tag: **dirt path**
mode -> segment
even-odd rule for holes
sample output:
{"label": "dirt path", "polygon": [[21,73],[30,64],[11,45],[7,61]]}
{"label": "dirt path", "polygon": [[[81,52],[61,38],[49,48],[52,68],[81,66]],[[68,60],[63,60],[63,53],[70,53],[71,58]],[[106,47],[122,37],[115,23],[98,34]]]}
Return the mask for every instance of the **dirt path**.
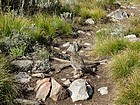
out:
{"label": "dirt path", "polygon": [[[88,74],[85,74],[84,78],[83,76],[82,78],[86,79],[93,88],[94,89],[94,93],[92,97],[92,98],[89,99],[84,101],[80,101],[73,103],[70,97],[64,100],[56,102],[53,101],[49,98],[48,97],[45,104],[48,105],[114,105],[113,103],[116,96],[115,94],[116,92],[116,88],[115,84],[111,78],[109,77],[108,72],[108,68],[105,66],[108,64],[103,64],[105,65],[99,65],[97,68],[97,72],[96,72],[100,77],[101,78],[97,78],[97,76]],[[90,43],[89,49],[92,48],[93,44],[94,44],[95,32],[101,28],[102,27],[107,27],[107,25],[105,24],[99,24],[91,26],[87,25],[84,25],[79,27],[78,30],[81,30],[87,33],[91,33],[89,34],[79,34],[79,37],[75,39],[70,38],[68,39],[64,39],[60,41],[64,42],[69,41],[73,41],[75,40],[79,42],[79,44]],[[69,67],[60,72],[59,74],[53,75],[54,78],[61,83],[63,81],[60,79],[64,78],[73,80],[71,72],[74,69],[70,67]],[[86,48],[82,47],[81,51],[80,49],[80,54],[83,58],[84,60],[89,61],[94,61],[98,58],[91,55],[91,50],[86,50]],[[128,8],[124,9],[124,10],[128,12],[128,14],[134,13],[136,17],[140,15],[140,6],[136,6],[137,9]],[[106,95],[101,95],[98,91],[99,88],[104,86],[108,87],[108,89],[109,93]],[[126,22],[130,19],[126,20],[125,19],[124,23],[128,23]],[[34,97],[34,96],[35,95],[31,96]]]}

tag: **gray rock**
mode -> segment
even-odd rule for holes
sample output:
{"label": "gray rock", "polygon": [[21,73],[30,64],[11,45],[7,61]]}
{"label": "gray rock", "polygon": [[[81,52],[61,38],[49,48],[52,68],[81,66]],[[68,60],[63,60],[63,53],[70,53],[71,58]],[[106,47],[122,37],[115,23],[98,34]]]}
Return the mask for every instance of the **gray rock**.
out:
{"label": "gray rock", "polygon": [[105,95],[108,94],[108,87],[102,87],[97,90],[99,91],[101,95]]}
{"label": "gray rock", "polygon": [[118,10],[114,11],[107,15],[107,17],[112,17],[110,18],[120,20],[128,18],[128,15],[124,10],[120,9],[116,9]]}
{"label": "gray rock", "polygon": [[92,87],[88,84],[87,84],[86,80],[82,79],[78,79],[76,80],[71,83],[69,88],[68,88],[73,102],[81,100],[87,100],[93,93]]}
{"label": "gray rock", "polygon": [[85,23],[87,24],[94,25],[95,23],[92,18],[90,18],[86,20]]}
{"label": "gray rock", "polygon": [[33,62],[34,61],[28,60],[14,60],[16,61],[12,61],[11,64],[14,68],[19,69],[21,70],[19,71],[28,71],[32,68]]}
{"label": "gray rock", "polygon": [[30,76],[25,72],[19,72],[16,76],[15,74],[15,79],[17,82],[22,84],[30,82],[31,76]]}

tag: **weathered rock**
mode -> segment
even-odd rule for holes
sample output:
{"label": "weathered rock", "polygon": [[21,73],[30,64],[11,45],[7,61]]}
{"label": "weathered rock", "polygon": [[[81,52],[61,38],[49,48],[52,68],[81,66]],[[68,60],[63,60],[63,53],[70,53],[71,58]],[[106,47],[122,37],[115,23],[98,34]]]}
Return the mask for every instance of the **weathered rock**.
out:
{"label": "weathered rock", "polygon": [[14,60],[16,61],[12,61],[11,64],[15,69],[20,69],[20,71],[28,71],[32,68],[33,62],[34,61],[28,60]]}
{"label": "weathered rock", "polygon": [[86,20],[85,23],[87,24],[94,25],[95,23],[92,18],[90,18]]}
{"label": "weathered rock", "polygon": [[78,79],[76,80],[71,83],[69,88],[68,88],[73,102],[80,100],[87,100],[93,93],[92,87],[88,84],[87,84],[86,80],[82,79]]}
{"label": "weathered rock", "polygon": [[43,78],[45,79],[38,80],[36,84],[37,84],[35,88],[35,92],[37,92],[41,85],[45,83],[50,82],[50,78]]}
{"label": "weathered rock", "polygon": [[116,9],[118,10],[114,11],[107,15],[107,17],[112,17],[110,18],[120,20],[128,18],[128,15],[124,10],[120,9]]}
{"label": "weathered rock", "polygon": [[97,90],[99,91],[101,95],[105,95],[108,94],[108,87],[102,87]]}
{"label": "weathered rock", "polygon": [[36,93],[36,99],[40,100],[45,101],[45,100],[49,93],[50,92],[51,82],[46,82],[41,85]]}
{"label": "weathered rock", "polygon": [[137,38],[136,35],[132,34],[133,35],[128,35],[123,38],[125,38],[132,42],[135,42],[140,41],[140,38]]}
{"label": "weathered rock", "polygon": [[15,79],[17,82],[22,84],[30,82],[31,76],[30,76],[25,72],[19,72],[16,76],[15,74]]}
{"label": "weathered rock", "polygon": [[53,78],[51,78],[52,86],[51,93],[50,94],[50,98],[55,101],[63,100],[64,99],[68,97],[68,93],[66,89],[65,89]]}

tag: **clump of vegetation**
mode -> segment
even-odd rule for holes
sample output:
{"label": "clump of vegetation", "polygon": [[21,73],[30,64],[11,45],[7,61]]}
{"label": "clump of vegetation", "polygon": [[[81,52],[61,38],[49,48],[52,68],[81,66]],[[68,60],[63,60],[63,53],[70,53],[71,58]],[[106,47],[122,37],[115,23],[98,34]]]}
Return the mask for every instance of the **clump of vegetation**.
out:
{"label": "clump of vegetation", "polygon": [[35,22],[36,30],[34,30],[34,33],[31,33],[35,36],[39,36],[38,35],[40,36],[47,37],[54,37],[58,35],[69,35],[71,32],[71,25],[67,22],[62,20],[60,17],[56,16],[51,16],[39,14],[35,16],[34,16],[33,20],[34,24]]}
{"label": "clump of vegetation", "polygon": [[11,75],[7,73],[7,72],[4,68],[5,63],[6,65],[6,61],[2,55],[0,55],[0,104],[7,105],[14,105],[14,102],[13,102],[17,95],[17,89],[14,83],[14,80],[13,80]]}
{"label": "clump of vegetation", "polygon": [[100,31],[96,33],[96,41],[95,45],[93,49],[93,54],[100,56],[109,56],[117,54],[126,48],[128,43],[129,43],[128,40],[125,39],[119,36],[115,36],[111,35],[111,31],[108,29],[104,29],[106,30],[100,30]]}
{"label": "clump of vegetation", "polygon": [[120,104],[131,105],[139,105],[140,101],[140,81],[139,83],[140,77],[140,72],[139,68],[135,68],[133,71],[132,75],[129,77],[126,83],[123,87],[123,89],[121,93],[120,92],[120,97],[118,98],[116,103],[120,105]]}
{"label": "clump of vegetation", "polygon": [[81,16],[84,18],[92,18],[96,20],[99,20],[104,18],[105,16],[106,18],[106,13],[103,9],[99,8],[90,9],[88,8],[82,8],[81,11]]}
{"label": "clump of vegetation", "polygon": [[139,53],[136,51],[131,50],[127,50],[118,55],[113,57],[113,59],[109,66],[110,66],[111,72],[112,72],[112,76],[116,79],[123,79],[131,74],[133,69],[134,69],[134,67],[138,66],[139,62]]}
{"label": "clump of vegetation", "polygon": [[15,31],[19,32],[22,28],[23,27],[27,25],[28,25],[29,22],[28,19],[20,16],[15,16],[10,13],[6,13],[8,14],[0,14],[0,18],[1,16],[0,21],[0,37],[11,36],[12,36],[12,32]]}
{"label": "clump of vegetation", "polygon": [[130,25],[126,33],[127,35],[130,34],[134,34],[138,37],[140,37],[140,21],[139,17],[134,17],[136,18],[131,18],[130,23]]}
{"label": "clump of vegetation", "polygon": [[94,54],[106,56],[113,55],[119,53],[119,51],[121,51],[125,49],[127,45],[128,41],[127,43],[127,40],[120,38],[109,38],[111,39],[107,39],[101,42],[96,43],[95,49],[93,50]]}

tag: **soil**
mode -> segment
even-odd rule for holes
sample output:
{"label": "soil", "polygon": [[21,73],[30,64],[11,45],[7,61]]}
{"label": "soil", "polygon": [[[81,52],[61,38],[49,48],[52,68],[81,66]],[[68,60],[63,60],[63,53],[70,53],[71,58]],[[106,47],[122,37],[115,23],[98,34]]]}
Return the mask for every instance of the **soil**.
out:
{"label": "soil", "polygon": [[[94,92],[93,96],[89,99],[84,101],[72,102],[71,98],[70,97],[66,99],[60,101],[54,102],[52,99],[48,98],[46,100],[45,105],[115,105],[113,104],[116,97],[115,93],[116,94],[117,94],[116,89],[115,83],[109,75],[108,71],[107,64],[102,64],[104,65],[99,65],[97,66],[97,70],[95,75],[87,74],[85,74],[83,78],[87,80],[90,85],[91,85],[94,90]],[[72,41],[71,42],[75,40],[82,43],[78,43],[81,44],[82,44],[86,42],[93,44],[90,46],[93,46],[95,42],[94,41],[95,36],[95,32],[101,28],[102,27],[107,27],[107,24],[101,24],[97,23],[96,25],[82,25],[78,26],[77,30],[82,30],[85,32],[91,32],[92,30],[92,33],[93,34],[84,36],[86,35],[79,34],[77,38],[73,39],[74,38],[64,38],[59,40],[59,42],[61,46],[63,42],[64,43],[68,41]],[[71,73],[73,69],[74,68],[71,67],[64,69],[59,73],[52,76],[59,82],[62,83],[62,80],[60,79],[64,78],[72,80],[74,80],[72,77],[72,73]],[[102,60],[94,56],[92,56],[91,51],[86,51],[84,47],[82,47],[80,51],[80,53],[80,54],[85,61],[89,61]],[[133,13],[137,16],[139,16],[140,14],[140,6],[136,5],[137,9],[133,9],[129,8],[125,9],[123,9],[129,13],[127,14]],[[98,91],[99,88],[107,85],[109,93],[106,95],[101,95]],[[32,94],[30,97],[30,99],[34,99],[35,98],[35,94]],[[60,62],[53,62],[56,64],[63,64]],[[128,23],[126,22],[130,19],[126,20],[125,19],[124,23]],[[96,74],[97,75],[101,76],[99,77],[101,78],[97,78]],[[116,23],[109,23],[111,25]],[[33,80],[34,82],[37,80]],[[82,49],[83,52],[81,52]],[[34,83],[33,85],[35,85]]]}

